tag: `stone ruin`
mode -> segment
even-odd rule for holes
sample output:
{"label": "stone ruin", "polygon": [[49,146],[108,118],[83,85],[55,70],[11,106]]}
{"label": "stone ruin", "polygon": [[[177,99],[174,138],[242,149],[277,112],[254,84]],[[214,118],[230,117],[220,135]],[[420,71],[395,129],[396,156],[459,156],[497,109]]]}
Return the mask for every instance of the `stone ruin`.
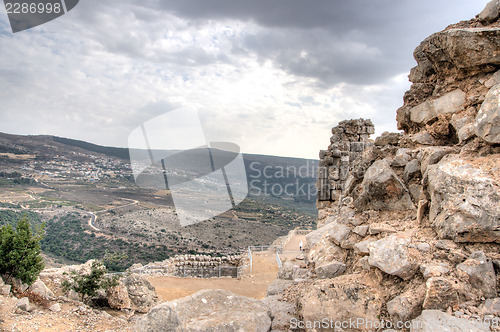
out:
{"label": "stone ruin", "polygon": [[246,263],[246,255],[228,255],[220,257],[215,257],[207,255],[194,255],[186,254],[184,255],[177,255],[161,262],[156,262],[150,263],[144,266],[137,264],[128,269],[133,272],[139,272],[143,274],[156,274],[183,277],[202,277],[206,278],[213,277],[238,277],[237,269]]}
{"label": "stone ruin", "polygon": [[374,144],[369,139],[370,135],[374,133],[374,126],[371,120],[358,119],[356,120],[349,120],[340,122],[337,127],[332,128],[332,135],[330,139],[331,144],[329,145],[328,150],[321,150],[319,156],[318,183],[317,181],[318,195],[318,207],[339,201],[346,186],[350,172],[354,172],[355,162],[361,158],[365,149]]}

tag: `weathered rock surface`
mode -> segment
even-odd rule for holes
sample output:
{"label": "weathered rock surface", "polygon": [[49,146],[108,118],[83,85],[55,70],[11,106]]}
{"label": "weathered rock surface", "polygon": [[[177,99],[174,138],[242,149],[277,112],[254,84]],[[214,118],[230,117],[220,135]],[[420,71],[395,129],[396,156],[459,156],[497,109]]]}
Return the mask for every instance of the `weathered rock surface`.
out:
{"label": "weathered rock surface", "polygon": [[391,275],[395,275],[406,280],[411,278],[416,272],[418,268],[418,264],[415,258],[410,251],[409,244],[409,240],[397,237],[396,235],[392,235],[372,243],[369,250],[370,255],[368,261],[370,265],[378,268],[384,272]]}
{"label": "weathered rock surface", "polygon": [[479,15],[479,19],[483,21],[489,22],[493,22],[497,19],[499,18],[500,12],[500,1],[498,0],[494,0],[490,1]]}
{"label": "weathered rock surface", "polygon": [[425,285],[421,285],[414,289],[410,289],[404,293],[396,297],[387,303],[387,310],[391,317],[392,321],[396,322],[397,321],[405,322],[415,318],[421,313],[425,294],[426,290]]}
{"label": "weathered rock surface", "polygon": [[361,192],[354,203],[357,209],[364,209],[369,205],[371,209],[380,210],[406,210],[414,208],[408,189],[402,181],[392,169],[386,160],[380,160],[375,162],[369,167],[361,184]]}
{"label": "weathered rock surface", "polygon": [[473,163],[459,158],[447,159],[429,167],[427,181],[428,189],[431,199],[429,218],[431,223],[438,234],[442,238],[452,239],[457,242],[500,242],[500,195],[497,180],[488,172],[481,169],[482,166],[498,163],[497,157],[493,156],[484,160],[480,163]]}
{"label": "weathered rock surface", "polygon": [[487,325],[461,318],[457,318],[443,312],[436,310],[424,310],[421,315],[412,321],[412,326],[410,330],[412,332],[432,332],[441,331],[446,332],[450,331],[457,332],[468,332],[475,331],[473,332],[491,331]]}
{"label": "weathered rock surface", "polygon": [[496,144],[500,144],[500,84],[497,84],[490,89],[477,115],[474,125],[475,133],[484,140],[489,143]]}
{"label": "weathered rock surface", "polygon": [[148,310],[158,302],[158,298],[154,286],[148,281],[144,279],[137,275],[132,275],[123,279],[123,284],[126,288],[133,309],[139,312],[148,312]]}
{"label": "weathered rock surface", "polygon": [[500,298],[496,297],[498,298],[488,299],[487,299],[481,307],[480,309],[484,314],[495,315],[500,315]]}
{"label": "weathered rock surface", "polygon": [[457,266],[457,269],[464,272],[468,277],[468,281],[475,290],[477,292],[486,298],[494,298],[497,294],[497,280],[492,261],[486,257],[482,251],[477,251],[472,253],[470,257],[465,261]]}
{"label": "weathered rock surface", "polygon": [[447,310],[447,308],[452,306],[458,304],[459,300],[458,293],[454,287],[452,282],[446,278],[440,277],[432,277],[427,280],[426,285],[426,293],[425,298],[423,304],[423,308],[427,310],[430,309],[434,309]]}
{"label": "weathered rock surface", "polygon": [[307,278],[309,274],[309,270],[300,266],[301,264],[296,261],[285,261],[280,269],[278,273],[278,278],[281,279],[288,280],[303,279]]}
{"label": "weathered rock surface", "polygon": [[321,265],[316,267],[315,270],[318,279],[330,279],[338,276],[344,273],[347,266],[343,263],[335,261],[332,261],[332,262]]}
{"label": "weathered rock surface", "polygon": [[39,296],[43,298],[53,297],[54,295],[52,291],[46,286],[44,282],[39,279],[37,279],[29,288],[30,292]]}
{"label": "weathered rock surface", "polygon": [[264,304],[257,300],[237,295],[227,291],[219,290],[202,290],[190,296],[177,300],[160,304],[154,307],[136,323],[135,328],[136,332],[159,331],[185,332],[194,331],[245,331],[268,332],[271,326],[271,314],[269,308]]}
{"label": "weathered rock surface", "polygon": [[291,303],[283,301],[277,296],[273,296],[269,297],[265,297],[261,302],[269,308],[270,314],[272,320],[271,331],[287,331],[290,327],[290,322],[294,319],[296,314],[296,310],[295,306]]}
{"label": "weathered rock surface", "polygon": [[279,294],[284,292],[287,288],[293,284],[293,281],[290,280],[276,279],[268,286],[266,293],[266,296],[271,296]]}
{"label": "weathered rock surface", "polygon": [[455,113],[460,111],[465,102],[466,94],[462,90],[458,89],[444,95],[441,97],[434,100],[430,100],[423,103],[415,107],[410,110],[410,118],[414,123],[421,124],[426,124],[431,120],[439,116],[444,114]]}
{"label": "weathered rock surface", "polygon": [[356,317],[361,317],[371,321],[378,321],[377,315],[379,315],[382,305],[382,294],[375,288],[361,282],[350,275],[345,275],[336,278],[322,281],[316,281],[304,288],[299,296],[298,300],[300,310],[299,315],[306,321],[310,321],[321,320],[326,317],[335,321],[347,321],[351,318]]}

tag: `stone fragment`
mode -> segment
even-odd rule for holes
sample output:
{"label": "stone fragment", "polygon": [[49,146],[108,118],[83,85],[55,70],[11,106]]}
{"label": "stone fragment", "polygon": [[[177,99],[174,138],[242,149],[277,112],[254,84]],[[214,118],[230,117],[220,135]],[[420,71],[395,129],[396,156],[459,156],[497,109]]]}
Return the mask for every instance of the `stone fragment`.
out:
{"label": "stone fragment", "polygon": [[481,21],[484,21],[490,23],[495,21],[500,15],[500,1],[498,0],[491,0],[481,12],[478,16]]}
{"label": "stone fragment", "polygon": [[426,293],[423,305],[423,309],[434,309],[445,310],[449,307],[456,305],[459,301],[458,293],[454,288],[452,282],[447,279],[443,277],[430,277],[426,282]]}
{"label": "stone fragment", "polygon": [[29,288],[30,292],[39,296],[46,299],[49,297],[53,297],[54,295],[52,291],[46,286],[44,282],[39,279],[37,279]]}
{"label": "stone fragment", "polygon": [[474,164],[459,157],[452,157],[444,159],[438,164],[429,166],[426,180],[427,190],[431,198],[430,202],[429,219],[433,227],[441,239],[452,239],[456,242],[495,242],[500,243],[500,234],[499,230],[500,222],[500,196],[498,184],[492,174],[484,171],[482,167],[489,167],[494,161],[495,156],[476,160]]}
{"label": "stone fragment", "polygon": [[374,235],[382,233],[393,233],[397,231],[391,226],[383,223],[371,223],[369,227],[369,233],[370,235]]}
{"label": "stone fragment", "polygon": [[326,317],[334,321],[349,321],[349,318],[356,317],[362,317],[368,321],[379,321],[378,317],[382,307],[382,295],[379,290],[373,286],[368,285],[355,278],[351,275],[343,275],[332,279],[318,280],[303,288],[297,298],[297,308],[299,308],[298,316],[303,318],[304,321],[320,321]]}
{"label": "stone fragment", "polygon": [[271,296],[263,298],[261,302],[269,308],[270,314],[272,321],[271,331],[286,331],[290,330],[290,323],[295,316],[296,311],[295,309],[295,305],[289,302],[284,301],[280,300],[278,296]]}
{"label": "stone fragment", "polygon": [[361,184],[361,192],[354,202],[355,207],[359,209],[390,210],[406,210],[415,208],[407,188],[401,180],[391,168],[386,160],[378,160],[369,167]]}
{"label": "stone fragment", "polygon": [[469,278],[469,282],[474,289],[486,298],[492,298],[496,296],[496,277],[494,268],[491,260],[486,257],[482,251],[474,251],[466,261],[458,265],[457,269],[466,273]]}
{"label": "stone fragment", "polygon": [[395,235],[391,235],[372,243],[369,250],[370,254],[368,261],[370,265],[378,268],[384,272],[391,275],[395,275],[405,280],[411,279],[418,269],[418,265],[415,258],[410,253],[408,245],[410,241],[400,238]]}
{"label": "stone fragment", "polygon": [[496,298],[488,299],[481,305],[480,310],[483,314],[500,316],[500,298],[498,297]]}
{"label": "stone fragment", "polygon": [[375,143],[376,147],[377,146],[398,145],[402,134],[396,133],[383,132],[381,136],[376,138]]}
{"label": "stone fragment", "polygon": [[412,288],[388,302],[387,303],[387,309],[392,321],[394,322],[398,321],[405,322],[415,318],[421,313],[423,301],[425,296],[426,288],[424,284],[423,284],[415,288]]}
{"label": "stone fragment", "polygon": [[457,89],[453,91],[446,94],[439,98],[431,100],[426,101],[410,110],[410,118],[412,122],[420,124],[425,124],[434,118],[440,115],[452,113],[455,113],[461,110],[465,102],[466,94],[461,89]]}
{"label": "stone fragment", "polygon": [[31,311],[32,309],[28,298],[26,297],[19,299],[18,300],[16,304],[16,307],[21,310],[24,311]]}
{"label": "stone fragment", "polygon": [[403,172],[403,177],[404,181],[408,183],[410,180],[420,174],[421,170],[420,163],[417,159],[414,159],[409,162],[406,165]]}
{"label": "stone fragment", "polygon": [[484,84],[487,88],[491,88],[495,85],[500,83],[500,70],[499,70],[493,74]]}
{"label": "stone fragment", "polygon": [[59,312],[61,311],[61,307],[59,303],[55,303],[49,307],[49,310],[53,312]]}
{"label": "stone fragment", "polygon": [[315,268],[315,271],[318,279],[330,279],[338,276],[344,273],[346,268],[346,265],[340,262],[334,261],[333,262],[322,265]]}
{"label": "stone fragment", "polygon": [[366,236],[367,232],[368,232],[369,226],[365,225],[361,226],[356,226],[353,230],[353,232],[363,237]]}
{"label": "stone fragment", "polygon": [[490,89],[476,117],[474,125],[476,135],[491,144],[500,144],[500,84],[497,84]]}
{"label": "stone fragment", "polygon": [[428,279],[431,277],[439,277],[446,274],[450,272],[450,267],[448,264],[444,263],[433,263],[435,264],[431,264],[421,265],[420,269],[423,275],[424,279]]}

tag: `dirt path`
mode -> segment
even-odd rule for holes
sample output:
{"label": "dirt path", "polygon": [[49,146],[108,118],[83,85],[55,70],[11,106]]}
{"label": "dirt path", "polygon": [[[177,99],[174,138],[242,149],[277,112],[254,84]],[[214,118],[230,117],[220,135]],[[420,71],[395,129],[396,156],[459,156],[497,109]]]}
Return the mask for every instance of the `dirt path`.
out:
{"label": "dirt path", "polygon": [[253,252],[253,268],[252,275],[242,277],[241,279],[231,278],[213,278],[209,279],[197,278],[161,277],[146,277],[155,287],[159,298],[163,301],[169,301],[190,295],[200,290],[207,289],[224,289],[240,295],[260,299],[264,297],[268,286],[272,281],[276,279],[278,268],[274,253],[268,252]]}

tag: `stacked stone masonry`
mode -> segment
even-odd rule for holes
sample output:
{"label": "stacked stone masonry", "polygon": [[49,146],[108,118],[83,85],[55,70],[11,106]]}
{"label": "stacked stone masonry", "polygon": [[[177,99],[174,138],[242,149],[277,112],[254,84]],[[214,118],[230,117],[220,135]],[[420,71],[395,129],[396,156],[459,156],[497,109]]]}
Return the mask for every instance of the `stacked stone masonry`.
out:
{"label": "stacked stone masonry", "polygon": [[345,184],[351,171],[355,161],[361,158],[365,148],[374,144],[369,139],[370,135],[374,133],[374,126],[371,120],[357,119],[355,120],[349,120],[340,122],[336,127],[332,128],[332,136],[330,140],[331,143],[327,150],[321,150],[319,156],[318,183],[317,181],[318,195],[318,201],[324,201],[337,202],[342,196],[342,192],[345,188]]}

